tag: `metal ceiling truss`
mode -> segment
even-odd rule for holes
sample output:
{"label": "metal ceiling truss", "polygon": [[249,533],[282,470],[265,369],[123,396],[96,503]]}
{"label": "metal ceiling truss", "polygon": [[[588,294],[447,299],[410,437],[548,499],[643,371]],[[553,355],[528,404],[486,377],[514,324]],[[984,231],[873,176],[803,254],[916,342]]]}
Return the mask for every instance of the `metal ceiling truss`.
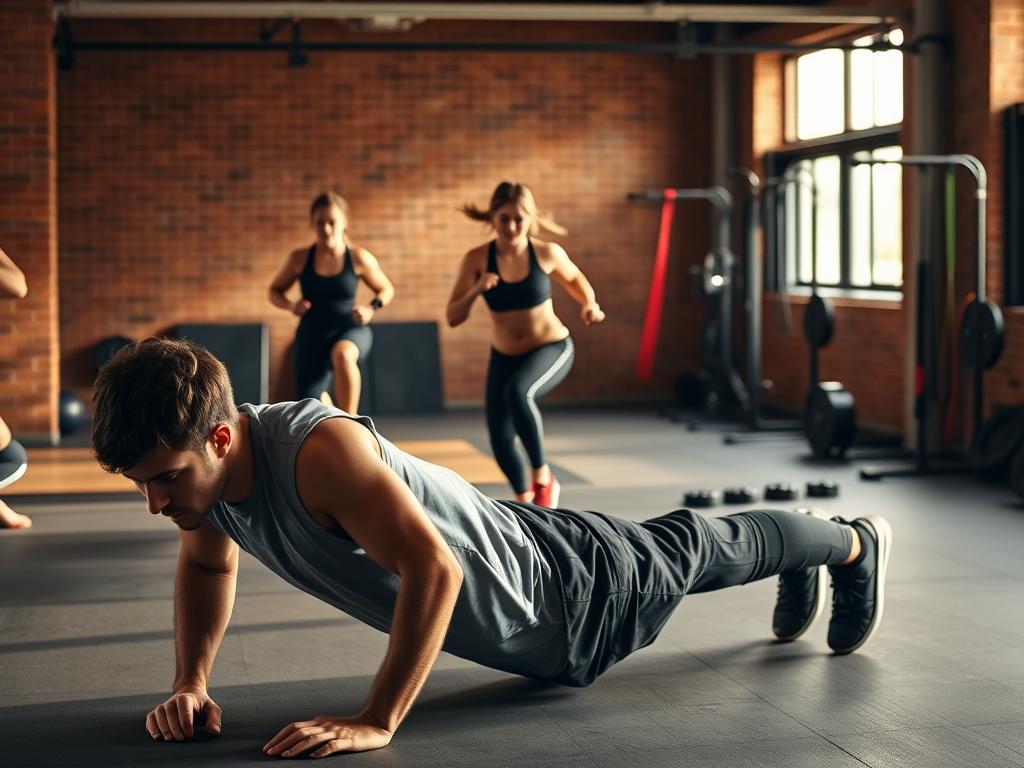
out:
{"label": "metal ceiling truss", "polygon": [[[197,2],[185,0],[56,0],[53,9],[59,25],[54,39],[61,68],[72,68],[77,51],[274,51],[287,53],[289,65],[302,66],[312,51],[337,52],[398,51],[661,54],[689,60],[700,54],[749,54],[768,51],[797,53],[848,46],[822,43],[804,45],[699,41],[694,23],[768,23],[875,26],[880,33],[906,22],[905,16],[890,10],[797,5],[669,4],[480,3],[302,2],[255,0]],[[301,21],[316,19],[344,20],[357,29],[401,31],[427,20],[676,23],[677,33],[675,42],[562,42],[448,41],[422,42],[395,40],[347,42],[314,42],[303,39]],[[138,19],[261,19],[260,41],[75,41],[71,33],[71,18]],[[291,42],[273,42],[272,38],[290,22]],[[873,46],[877,49],[895,48],[883,39]]]}

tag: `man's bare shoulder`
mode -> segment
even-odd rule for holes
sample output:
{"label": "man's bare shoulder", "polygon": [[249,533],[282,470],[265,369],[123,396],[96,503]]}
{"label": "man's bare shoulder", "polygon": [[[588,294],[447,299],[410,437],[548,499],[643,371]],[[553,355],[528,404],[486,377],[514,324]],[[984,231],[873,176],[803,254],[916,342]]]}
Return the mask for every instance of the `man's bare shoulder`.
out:
{"label": "man's bare shoulder", "polygon": [[306,439],[300,452],[299,457],[308,452],[315,454],[321,459],[326,458],[323,454],[349,453],[360,455],[369,452],[380,458],[381,450],[376,438],[370,429],[354,419],[339,416],[322,420],[315,426]]}
{"label": "man's bare shoulder", "polygon": [[299,452],[296,463],[296,480],[302,500],[316,507],[333,498],[358,492],[375,472],[380,468],[381,448],[374,435],[367,427],[352,419],[338,417],[323,420],[313,429],[304,442]]}

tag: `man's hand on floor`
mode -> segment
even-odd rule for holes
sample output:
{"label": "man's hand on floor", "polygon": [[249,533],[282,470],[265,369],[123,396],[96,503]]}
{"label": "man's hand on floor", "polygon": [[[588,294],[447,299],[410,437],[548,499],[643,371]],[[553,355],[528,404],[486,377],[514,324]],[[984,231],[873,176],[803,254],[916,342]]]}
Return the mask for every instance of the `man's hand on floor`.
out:
{"label": "man's hand on floor", "polygon": [[283,729],[262,748],[266,754],[284,757],[291,757],[313,750],[310,756],[316,758],[340,752],[361,752],[380,748],[389,745],[392,733],[374,722],[369,716],[361,715],[354,717],[340,717],[318,716],[310,720],[291,723]]}
{"label": "man's hand on floor", "polygon": [[183,741],[194,737],[194,722],[198,715],[205,718],[204,730],[211,735],[218,736],[221,732],[222,708],[211,699],[205,689],[196,688],[178,691],[147,714],[146,727],[149,734],[154,740],[175,741]]}

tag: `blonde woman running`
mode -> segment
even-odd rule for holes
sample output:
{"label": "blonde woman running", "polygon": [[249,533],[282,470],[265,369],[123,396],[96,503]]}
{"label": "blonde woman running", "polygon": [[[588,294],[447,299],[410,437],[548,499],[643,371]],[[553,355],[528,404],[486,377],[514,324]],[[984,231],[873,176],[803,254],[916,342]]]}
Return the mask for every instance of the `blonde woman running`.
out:
{"label": "blonde woman running", "polygon": [[[466,320],[476,299],[482,295],[492,315],[492,347],[486,386],[487,423],[494,456],[516,494],[516,499],[552,508],[558,505],[559,483],[551,471],[544,454],[542,419],[535,400],[553,390],[569,373],[575,352],[569,331],[552,310],[551,279],[561,284],[579,305],[583,322],[589,325],[605,319],[590,282],[558,244],[535,239],[541,228],[563,236],[567,231],[538,209],[531,190],[524,184],[504,180],[495,190],[486,210],[469,203],[460,208],[469,218],[491,225],[496,239],[470,250],[464,258],[447,307],[447,322],[454,328]],[[532,471],[528,473],[515,444],[517,435],[528,455]]]}

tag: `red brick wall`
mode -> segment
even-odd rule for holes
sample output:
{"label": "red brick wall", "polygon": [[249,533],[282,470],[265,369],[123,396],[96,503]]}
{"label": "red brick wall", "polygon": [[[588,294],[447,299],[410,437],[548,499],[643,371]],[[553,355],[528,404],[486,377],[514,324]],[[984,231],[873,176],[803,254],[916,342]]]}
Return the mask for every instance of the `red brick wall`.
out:
{"label": "red brick wall", "polygon": [[[742,108],[740,122],[746,123],[747,113],[749,109],[751,161],[757,164],[757,170],[763,173],[762,160],[766,152],[776,149],[782,145],[784,134],[783,105],[783,58],[778,54],[765,54],[747,58],[747,67],[751,72],[753,91],[749,105],[745,103]],[[747,152],[747,144],[741,144],[741,152]]]}
{"label": "red brick wall", "polygon": [[[904,410],[903,406],[905,345],[901,305],[895,302],[832,299],[835,310],[835,328],[833,341],[819,353],[819,373],[821,381],[840,381],[854,396],[858,424],[893,430],[902,429]],[[772,294],[766,298],[764,310],[764,377],[772,380],[774,387],[767,398],[770,402],[802,413],[809,383],[809,350],[803,334],[803,315],[807,302],[807,297],[792,297],[785,299],[791,307],[792,333],[787,336],[780,295]]]}
{"label": "red brick wall", "polygon": [[51,3],[34,0],[6,0],[0,4],[0,245],[25,273],[30,290],[26,300],[0,300],[0,414],[19,438],[31,440],[55,438],[58,377],[56,262],[55,111],[54,68],[49,46],[52,32]]}
{"label": "red brick wall", "polygon": [[[577,337],[577,363],[553,398],[612,399],[666,395],[677,372],[696,366],[703,308],[693,295],[685,270],[707,250],[707,214],[699,205],[683,206],[679,214],[656,380],[641,385],[632,374],[659,218],[657,207],[625,202],[631,189],[708,183],[708,62],[677,62],[668,57],[600,54],[311,53],[308,67],[289,68],[282,53],[81,53],[72,71],[59,73],[62,381],[88,398],[95,342],[113,333],[142,338],[186,321],[265,321],[272,327],[272,397],[291,395],[289,349],[296,320],[266,302],[267,285],[289,251],[312,241],[306,212],[310,198],[322,188],[338,186],[352,206],[351,239],[375,253],[398,289],[396,299],[380,319],[440,321],[444,382],[448,400],[481,400],[490,322],[481,303],[464,327],[443,328],[444,309],[462,254],[489,235],[454,209],[467,199],[485,205],[496,182],[509,177],[525,180],[571,234],[559,240],[590,278],[609,319],[601,327],[582,328],[575,303],[556,287],[555,309]],[[409,33],[408,39],[594,39],[631,35],[648,40],[661,31],[585,26],[427,24]],[[75,22],[77,39],[256,39],[258,24]],[[337,24],[306,23],[306,39],[357,39]]]}

